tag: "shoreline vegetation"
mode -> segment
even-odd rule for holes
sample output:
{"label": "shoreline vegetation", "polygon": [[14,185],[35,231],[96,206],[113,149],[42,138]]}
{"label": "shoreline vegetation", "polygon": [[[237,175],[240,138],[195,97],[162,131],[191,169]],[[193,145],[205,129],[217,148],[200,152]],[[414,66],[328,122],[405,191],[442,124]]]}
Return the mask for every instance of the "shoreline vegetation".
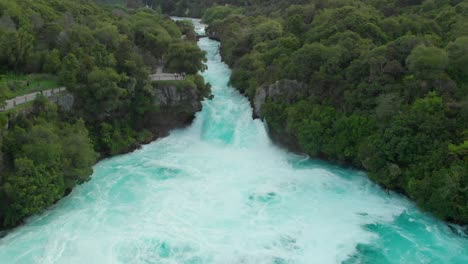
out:
{"label": "shoreline vegetation", "polygon": [[[20,3],[0,0],[0,74],[44,74],[57,77],[58,83],[67,86],[74,99],[69,112],[40,96],[30,107],[0,116],[0,230],[17,226],[27,217],[41,212],[70,192],[74,186],[88,180],[94,164],[104,158],[126,153],[167,134],[169,130],[187,125],[201,108],[200,101],[209,96],[209,88],[196,72],[203,69],[204,54],[196,45],[197,38],[191,25],[183,21],[175,22],[160,14],[200,17],[208,24],[207,36],[221,42],[222,59],[232,68],[231,84],[248,97],[255,111],[253,115],[267,121],[270,135],[276,143],[317,158],[359,169],[364,169],[372,180],[384,188],[404,194],[424,210],[445,221],[467,227],[468,221],[468,73],[465,66],[468,62],[467,1],[448,1],[324,1],[318,0],[258,1],[219,0],[201,1],[137,0],[133,1],[99,0],[109,5],[100,6],[88,1],[24,1]],[[185,81],[151,82],[147,77],[162,61],[167,72],[188,74]],[[0,102],[9,97],[10,88],[0,82]],[[180,93],[181,101],[164,104],[173,92]]]}
{"label": "shoreline vegetation", "polygon": [[[176,22],[157,11],[148,8],[128,9],[121,6],[102,6],[87,0],[36,1],[30,0],[20,1],[0,0],[0,102],[31,91],[41,86],[56,85],[67,87],[67,93],[58,95],[57,104],[40,95],[33,102],[18,106],[0,114],[0,230],[7,230],[22,224],[25,218],[42,212],[72,191],[73,187],[87,181],[92,173],[92,167],[101,159],[130,152],[160,137],[166,136],[171,129],[182,127],[189,124],[201,107],[201,101],[210,96],[210,88],[197,72],[204,69],[205,54],[197,47],[194,29],[190,23]],[[160,83],[147,77],[161,67],[169,73],[183,73],[184,80]]]}
{"label": "shoreline vegetation", "polygon": [[[419,207],[446,221],[462,225],[468,225],[468,172],[467,129],[468,119],[466,90],[467,86],[466,57],[468,36],[459,30],[462,24],[468,22],[456,11],[462,4],[426,7],[426,11],[416,11],[414,6],[403,7],[393,6],[395,14],[385,17],[379,7],[362,1],[361,6],[342,4],[331,5],[320,10],[314,5],[302,7],[292,6],[285,10],[287,15],[273,14],[273,18],[261,16],[261,7],[257,7],[258,14],[244,15],[235,8],[217,7],[208,10],[203,19],[211,26],[207,29],[221,39],[223,57],[233,68],[232,85],[248,96],[254,107],[262,109],[256,114],[268,123],[271,135],[276,141],[293,149],[297,148],[311,156],[367,170],[369,178],[386,188],[404,194],[416,202]],[[430,24],[437,9],[454,10],[453,23],[444,30],[442,21],[426,29],[421,25]],[[296,80],[305,86],[285,85],[275,90],[285,80]],[[263,103],[255,105],[261,93],[266,93]],[[309,23],[305,22],[309,12],[316,16]],[[418,18],[411,22],[403,18],[411,15]],[[390,21],[394,22],[392,33],[387,26]],[[241,29],[241,36],[232,37]]]}
{"label": "shoreline vegetation", "polygon": [[231,84],[249,98],[255,111],[253,115],[267,121],[270,135],[275,142],[292,150],[305,153],[309,156],[360,169],[364,169],[372,180],[384,188],[406,195],[422,209],[447,222],[466,226],[468,222],[468,96],[468,12],[468,2],[463,0],[449,1],[371,1],[367,0],[353,1],[290,0],[278,1],[265,0],[253,1],[223,0],[185,2],[162,0],[158,2],[162,11],[177,15],[203,15],[203,22],[209,25],[207,35],[220,39],[222,59],[232,68]]}

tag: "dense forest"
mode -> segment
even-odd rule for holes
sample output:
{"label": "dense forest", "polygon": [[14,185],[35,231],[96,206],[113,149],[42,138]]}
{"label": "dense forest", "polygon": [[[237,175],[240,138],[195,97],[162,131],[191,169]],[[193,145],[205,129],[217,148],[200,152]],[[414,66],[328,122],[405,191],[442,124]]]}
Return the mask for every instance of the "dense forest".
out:
{"label": "dense forest", "polygon": [[[63,85],[73,97],[73,106],[69,108],[40,96],[30,105],[0,113],[0,228],[15,226],[28,216],[40,212],[71,191],[74,186],[87,180],[97,159],[125,152],[166,133],[155,122],[163,111],[174,118],[183,115],[188,120],[193,113],[183,107],[167,110],[157,103],[158,91],[169,85],[198,90],[201,98],[210,92],[197,72],[203,69],[204,54],[196,45],[192,27],[184,22],[175,23],[160,13],[184,16],[203,16],[211,36],[220,40],[222,57],[233,69],[231,84],[251,99],[256,115],[266,121],[272,137],[276,142],[316,157],[367,170],[370,178],[384,187],[407,195],[422,208],[445,220],[460,224],[468,223],[468,0],[332,0],[176,0],[96,0],[106,7],[84,0],[0,0],[0,103],[19,95],[37,82],[44,86]],[[162,64],[168,72],[186,72],[189,76],[182,82],[151,82],[147,76]]]}
{"label": "dense forest", "polygon": [[222,49],[225,60],[234,67],[231,83],[253,100],[259,89],[284,79],[296,80],[306,85],[306,89],[292,98],[280,96],[269,98],[259,114],[266,120],[276,137],[293,137],[303,151],[314,157],[323,158],[367,169],[371,179],[390,189],[404,193],[416,201],[419,206],[444,219],[468,225],[468,5],[468,1],[364,1],[312,1],[306,5],[291,5],[284,9],[280,6],[273,12],[271,6],[259,7],[248,15],[236,8],[220,7],[209,10],[204,18],[223,43]]}
{"label": "dense forest", "polygon": [[[193,114],[192,109],[164,109],[158,102],[158,90],[171,85],[182,89],[195,90],[187,93],[198,95],[194,100],[200,101],[209,94],[209,89],[197,72],[204,68],[205,53],[200,50],[193,39],[193,26],[188,22],[176,22],[154,10],[147,8],[128,10],[121,5],[102,7],[89,0],[0,0],[0,104],[33,88],[36,76],[44,79],[41,85],[47,84],[65,86],[68,91],[61,97],[72,96],[72,105],[64,106],[41,95],[31,104],[26,104],[0,114],[0,229],[17,225],[26,217],[40,212],[71,191],[74,186],[87,180],[97,159],[126,152],[167,132],[176,122],[168,124],[154,124],[159,120],[165,121],[166,114],[185,119],[180,122],[189,121]],[[151,82],[148,75],[163,66],[167,72],[183,72],[188,75],[184,81]]]}
{"label": "dense forest", "polygon": [[[217,5],[207,10],[203,17],[211,36],[221,40],[223,58],[233,69],[231,84],[255,102],[263,95],[265,101],[257,115],[266,120],[272,137],[278,142],[309,155],[365,169],[371,179],[386,188],[400,192],[410,197],[422,208],[445,220],[461,224],[468,224],[468,0],[381,0],[377,1],[363,0],[239,1],[215,1]],[[194,11],[187,8],[187,1],[163,1],[162,9],[178,13],[181,7],[194,15],[211,3],[204,1],[190,1]]]}

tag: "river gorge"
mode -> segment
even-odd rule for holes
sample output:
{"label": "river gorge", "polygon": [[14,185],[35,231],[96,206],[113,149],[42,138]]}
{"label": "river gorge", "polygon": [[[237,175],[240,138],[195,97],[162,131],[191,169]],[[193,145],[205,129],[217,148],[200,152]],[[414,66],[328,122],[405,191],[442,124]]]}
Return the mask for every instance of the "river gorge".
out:
{"label": "river gorge", "polygon": [[[95,166],[92,179],[74,189],[72,193],[42,215],[35,216],[0,240],[0,263],[246,263],[468,263],[468,239],[450,228],[444,223],[417,209],[412,202],[400,195],[386,192],[366,178],[365,173],[332,165],[287,152],[275,146],[269,138],[263,122],[252,119],[252,109],[248,100],[228,85],[230,70],[219,55],[219,42],[202,37],[197,44],[207,52],[208,70],[201,74],[212,85],[213,99],[204,101],[203,108],[189,128],[172,131],[168,137],[160,139],[134,152],[102,161]],[[200,34],[204,29],[198,20],[193,20]]]}

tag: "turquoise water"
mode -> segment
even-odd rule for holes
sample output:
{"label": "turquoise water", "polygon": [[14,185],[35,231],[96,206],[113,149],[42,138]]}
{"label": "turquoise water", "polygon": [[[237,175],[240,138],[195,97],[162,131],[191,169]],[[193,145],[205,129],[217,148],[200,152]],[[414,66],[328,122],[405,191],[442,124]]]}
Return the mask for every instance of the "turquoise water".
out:
{"label": "turquoise water", "polygon": [[170,136],[152,143],[133,153],[106,160],[96,165],[92,180],[78,187],[68,196],[44,214],[30,219],[26,225],[15,230],[0,241],[0,263],[184,263],[188,264],[215,263],[305,263],[468,263],[468,239],[455,234],[443,223],[421,212],[409,201],[395,194],[388,194],[369,181],[364,173],[333,166],[288,153],[272,145],[266,134],[263,123],[251,118],[252,111],[248,101],[227,85],[231,70],[220,60],[218,43],[207,39],[199,41],[200,47],[208,52],[208,70],[202,74],[213,86],[214,100],[204,102],[203,112],[198,113],[192,126],[182,130],[173,131]]}

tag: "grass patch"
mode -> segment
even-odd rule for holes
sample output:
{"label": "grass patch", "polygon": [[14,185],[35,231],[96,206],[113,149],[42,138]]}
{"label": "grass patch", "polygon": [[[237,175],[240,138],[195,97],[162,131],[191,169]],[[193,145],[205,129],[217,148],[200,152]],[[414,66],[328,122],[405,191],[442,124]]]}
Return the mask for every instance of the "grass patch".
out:
{"label": "grass patch", "polygon": [[9,73],[5,74],[0,74],[0,85],[5,85],[8,89],[8,93],[7,98],[9,99],[26,94],[39,91],[60,87],[60,84],[57,76],[52,75],[48,74],[18,74]]}

